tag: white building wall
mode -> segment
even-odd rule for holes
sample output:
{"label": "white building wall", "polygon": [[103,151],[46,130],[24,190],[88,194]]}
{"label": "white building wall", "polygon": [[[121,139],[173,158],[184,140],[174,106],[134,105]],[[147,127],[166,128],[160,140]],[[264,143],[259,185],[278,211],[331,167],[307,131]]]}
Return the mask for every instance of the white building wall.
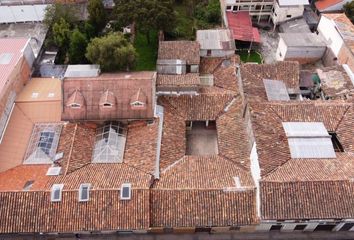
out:
{"label": "white building wall", "polygon": [[29,5],[7,6],[0,6],[0,23],[8,23],[27,22],[38,22],[43,21],[45,13],[45,10],[48,5],[44,4],[40,4],[42,5]]}
{"label": "white building wall", "polygon": [[211,50],[211,54],[212,55],[208,56],[207,52],[209,51],[207,50],[204,49],[200,50],[200,56],[202,57],[226,57],[231,56],[235,53],[234,52],[233,50]]}
{"label": "white building wall", "polygon": [[273,22],[274,24],[278,24],[285,21],[302,16],[304,11],[304,7],[303,5],[284,7],[280,7],[278,3],[276,3],[274,7],[274,12],[272,16]]}
{"label": "white building wall", "polygon": [[329,19],[324,16],[322,16],[318,25],[317,29],[319,33],[325,40],[327,45],[332,51],[336,57],[337,57],[341,48],[344,43],[343,39],[339,33],[336,29],[335,23],[330,19]]}
{"label": "white building wall", "polygon": [[276,53],[276,60],[279,61],[284,61],[287,51],[287,46],[282,38],[280,38],[278,46]]}
{"label": "white building wall", "polygon": [[261,172],[259,164],[257,149],[256,142],[254,142],[251,152],[250,156],[251,166],[251,174],[253,179],[256,186],[256,198],[257,214],[260,218],[261,214],[260,205],[261,205],[260,200],[260,186],[259,182],[261,178]]}

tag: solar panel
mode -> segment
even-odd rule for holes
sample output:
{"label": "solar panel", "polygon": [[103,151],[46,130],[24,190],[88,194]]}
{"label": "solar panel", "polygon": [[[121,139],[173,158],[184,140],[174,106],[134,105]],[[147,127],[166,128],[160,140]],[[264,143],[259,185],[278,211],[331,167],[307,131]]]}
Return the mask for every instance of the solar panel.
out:
{"label": "solar panel", "polygon": [[281,81],[277,80],[263,79],[263,81],[265,88],[268,100],[271,101],[289,101],[290,99],[287,89],[286,85]]}

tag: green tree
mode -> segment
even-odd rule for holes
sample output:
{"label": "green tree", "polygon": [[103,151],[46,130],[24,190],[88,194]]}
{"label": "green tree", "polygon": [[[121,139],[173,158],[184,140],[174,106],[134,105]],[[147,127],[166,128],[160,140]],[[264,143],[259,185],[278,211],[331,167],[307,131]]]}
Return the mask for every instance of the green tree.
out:
{"label": "green tree", "polygon": [[54,43],[60,48],[65,49],[69,46],[71,33],[70,26],[70,25],[65,19],[61,18],[58,22],[54,23],[52,30]]}
{"label": "green tree", "polygon": [[219,0],[210,0],[206,2],[201,2],[196,6],[195,15],[198,20],[205,23],[214,24],[220,24],[221,20],[221,13]]}
{"label": "green tree", "polygon": [[136,62],[137,56],[136,50],[128,40],[120,33],[111,33],[107,35],[99,38],[95,38],[88,44],[85,57],[90,61],[95,64],[99,64],[103,71],[128,70],[134,66]]}
{"label": "green tree", "polygon": [[78,21],[78,16],[76,8],[69,4],[64,4],[56,3],[54,4],[49,5],[46,9],[45,16],[43,21],[46,26],[47,26],[49,30],[50,28],[53,24],[57,23],[62,19],[63,19],[70,24],[72,24]]}
{"label": "green tree", "polygon": [[69,56],[69,60],[71,64],[75,64],[84,63],[86,62],[85,53],[86,53],[87,41],[85,34],[82,33],[76,28],[71,35],[70,40],[69,53],[68,51]]}
{"label": "green tree", "polygon": [[174,29],[176,24],[176,15],[174,10],[173,5],[171,0],[133,0],[135,1],[127,0],[116,0],[116,3],[114,11],[114,15],[116,19],[121,25],[121,26],[125,26],[134,23],[136,24],[137,29],[145,35],[150,44],[150,34],[152,30],[157,30],[170,31]]}
{"label": "green tree", "polygon": [[354,25],[354,1],[353,1],[346,3],[343,8],[344,8],[345,13],[347,17],[348,17]]}
{"label": "green tree", "polygon": [[95,28],[96,32],[100,32],[104,27],[106,24],[106,18],[107,20],[106,13],[102,0],[89,0],[87,8],[89,13],[89,23]]}

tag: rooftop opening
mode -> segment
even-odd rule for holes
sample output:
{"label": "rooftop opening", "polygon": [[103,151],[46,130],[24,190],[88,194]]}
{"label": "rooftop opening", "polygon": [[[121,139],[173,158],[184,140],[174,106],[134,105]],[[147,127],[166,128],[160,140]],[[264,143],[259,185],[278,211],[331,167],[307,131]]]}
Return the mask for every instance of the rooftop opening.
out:
{"label": "rooftop opening", "polygon": [[59,175],[61,171],[61,167],[50,167],[47,172],[46,175],[49,176],[57,176]]}
{"label": "rooftop opening", "polygon": [[64,185],[62,184],[53,184],[52,188],[51,189],[51,201],[53,202],[57,202],[61,201],[62,195],[62,190]]}
{"label": "rooftop opening", "polygon": [[89,193],[91,186],[91,184],[87,183],[83,183],[85,184],[81,184],[79,188],[79,200],[80,202],[84,202],[89,200]]}
{"label": "rooftop opening", "polygon": [[344,152],[344,149],[336,133],[334,132],[329,132],[329,134],[331,137],[332,144],[335,151],[336,152]]}
{"label": "rooftop opening", "polygon": [[63,125],[59,124],[36,124],[33,129],[30,141],[26,152],[24,164],[41,164],[52,163],[55,157],[61,131]]}
{"label": "rooftop opening", "polygon": [[93,152],[93,158],[92,163],[121,163],[123,160],[125,146],[126,138],[126,130],[121,123],[117,122],[110,122],[97,129],[96,140]]}
{"label": "rooftop opening", "polygon": [[34,180],[30,180],[26,182],[23,188],[24,191],[29,191],[33,185],[34,184]]}
{"label": "rooftop opening", "polygon": [[123,183],[120,190],[120,199],[123,200],[130,200],[131,198],[131,184],[129,183]]}
{"label": "rooftop opening", "polygon": [[216,121],[187,121],[186,124],[186,136],[187,140],[186,153],[188,155],[214,155],[218,154],[217,136],[216,125]]}
{"label": "rooftop opening", "polygon": [[288,140],[291,156],[293,158],[337,158],[332,144],[331,138],[322,122],[283,122],[283,127]]}

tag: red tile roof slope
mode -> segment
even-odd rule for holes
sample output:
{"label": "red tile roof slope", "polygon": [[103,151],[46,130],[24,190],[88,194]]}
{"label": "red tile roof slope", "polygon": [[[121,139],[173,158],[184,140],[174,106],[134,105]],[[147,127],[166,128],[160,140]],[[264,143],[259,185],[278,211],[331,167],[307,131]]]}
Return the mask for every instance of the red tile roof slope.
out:
{"label": "red tile roof slope", "polygon": [[343,0],[319,0],[315,2],[315,4],[316,8],[320,11],[324,10],[329,7],[333,6],[341,2],[343,2]]}
{"label": "red tile roof slope", "polygon": [[[156,79],[156,72],[137,72],[135,73],[127,73],[103,74],[96,78],[66,78],[63,82],[63,106],[64,110],[62,116],[62,120],[105,120],[128,119],[148,119],[154,117],[154,98]],[[107,90],[111,91],[114,94],[116,107],[112,108],[108,116],[107,114],[103,115],[100,114],[100,100]],[[146,108],[138,110],[131,108],[131,99],[135,97],[140,88],[141,93],[147,96]],[[73,109],[69,106],[77,98],[73,98],[73,95],[79,93],[83,99],[79,101],[83,109]]]}
{"label": "red tile roof slope", "polygon": [[158,55],[158,59],[161,60],[172,60],[177,59],[186,61],[188,65],[199,64],[200,62],[200,46],[198,42],[194,41],[160,41],[159,44]]}
{"label": "red tile roof slope", "polygon": [[255,42],[260,43],[261,41],[259,32],[257,28],[252,27],[252,23],[251,18],[248,11],[241,11],[236,13],[230,12],[226,12],[226,15],[229,29],[231,30],[233,37],[236,40],[250,42]]}

